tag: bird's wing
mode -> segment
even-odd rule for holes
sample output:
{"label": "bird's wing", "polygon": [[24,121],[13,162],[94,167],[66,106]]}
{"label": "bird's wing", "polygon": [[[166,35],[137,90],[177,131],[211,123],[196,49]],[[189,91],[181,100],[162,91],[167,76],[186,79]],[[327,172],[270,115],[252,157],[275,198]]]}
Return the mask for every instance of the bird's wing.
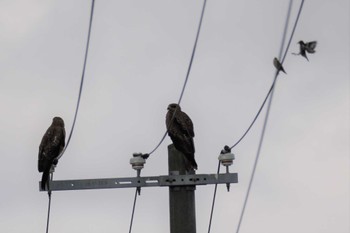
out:
{"label": "bird's wing", "polygon": [[47,155],[46,154],[47,148],[49,141],[49,139],[52,133],[52,129],[53,128],[49,127],[42,138],[41,142],[39,146],[38,161],[38,168],[39,172],[43,172],[46,164]]}
{"label": "bird's wing", "polygon": [[192,120],[190,118],[185,112],[179,112],[179,114],[177,118],[177,120],[181,128],[182,132],[187,135],[191,137],[193,137],[195,136],[193,126]]}
{"label": "bird's wing", "polygon": [[306,48],[307,52],[312,53],[316,52],[315,51],[314,49],[316,48],[317,42],[318,41],[310,41],[312,42],[308,42],[306,45]]}
{"label": "bird's wing", "polygon": [[50,141],[52,147],[56,148],[55,151],[57,151],[56,153],[52,154],[53,159],[54,158],[58,157],[61,152],[63,149],[65,145],[65,130],[63,127],[59,127],[57,125],[54,129],[53,136]]}

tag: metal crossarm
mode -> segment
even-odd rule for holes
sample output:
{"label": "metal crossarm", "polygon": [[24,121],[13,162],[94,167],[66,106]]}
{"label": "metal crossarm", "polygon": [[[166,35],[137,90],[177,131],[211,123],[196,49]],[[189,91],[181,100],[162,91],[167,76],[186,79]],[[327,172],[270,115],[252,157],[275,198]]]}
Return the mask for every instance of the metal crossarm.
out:
{"label": "metal crossarm", "polygon": [[[211,184],[238,183],[238,177],[237,173],[224,173],[222,174],[204,174],[182,175],[157,176],[143,177],[110,178],[100,179],[67,180],[63,180],[51,181],[49,185],[51,191],[79,190],[90,189],[98,189],[121,188],[150,187],[186,186],[203,185]],[[40,188],[40,191],[46,191],[44,190]],[[39,182],[39,188],[41,183]]]}

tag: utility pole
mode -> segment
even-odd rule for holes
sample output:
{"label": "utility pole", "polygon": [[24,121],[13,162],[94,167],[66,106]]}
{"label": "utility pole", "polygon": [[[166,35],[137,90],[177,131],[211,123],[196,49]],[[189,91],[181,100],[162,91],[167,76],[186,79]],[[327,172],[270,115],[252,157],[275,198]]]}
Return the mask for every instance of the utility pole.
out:
{"label": "utility pole", "polygon": [[[230,173],[228,168],[232,163],[235,156],[228,151],[220,155],[219,159],[222,165],[226,166],[226,173],[218,174],[188,174],[185,168],[185,158],[172,144],[168,146],[169,174],[165,176],[152,176],[148,177],[140,176],[140,172],[145,163],[145,159],[140,155],[135,155],[130,161],[131,165],[138,172],[136,177],[115,178],[95,179],[71,180],[67,180],[49,181],[48,187],[50,187],[50,191],[62,191],[75,190],[98,189],[121,188],[130,188],[157,187],[169,187],[169,199],[170,221],[170,233],[196,233],[195,197],[195,190],[197,185],[220,184],[226,184],[229,190],[230,183],[238,183],[238,177],[237,173]],[[47,191],[47,187],[43,190],[39,181],[39,190],[42,191]]]}
{"label": "utility pole", "polygon": [[[169,198],[170,220],[170,233],[196,233],[196,227],[195,204],[195,185],[191,186],[177,186],[169,187]],[[185,158],[183,154],[175,149],[175,148],[172,144],[168,146],[168,153],[169,175],[186,175],[185,162]]]}

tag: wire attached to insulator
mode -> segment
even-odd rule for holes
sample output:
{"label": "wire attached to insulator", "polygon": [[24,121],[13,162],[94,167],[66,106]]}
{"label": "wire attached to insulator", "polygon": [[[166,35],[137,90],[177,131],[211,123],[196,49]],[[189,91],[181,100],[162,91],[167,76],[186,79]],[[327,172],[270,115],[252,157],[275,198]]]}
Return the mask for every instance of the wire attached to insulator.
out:
{"label": "wire attached to insulator", "polygon": [[86,48],[85,53],[84,61],[81,79],[78,97],[76,108],[72,125],[70,133],[65,146],[61,153],[58,157],[57,159],[60,159],[64,153],[67,148],[69,144],[74,130],[80,103],[82,92],[84,82],[86,66],[87,62],[88,53],[89,49],[90,39],[92,24],[93,19],[94,7],[95,0],[92,0],[91,10],[90,17],[88,33]]}
{"label": "wire attached to insulator", "polygon": [[51,198],[52,192],[50,188],[50,183],[53,179],[53,172],[50,172],[50,178],[48,184],[47,182],[48,192],[48,207],[47,218],[46,229],[46,233],[50,232],[49,231],[50,214],[51,208]]}
{"label": "wire attached to insulator", "polygon": [[[60,155],[57,157],[56,161],[57,161],[61,158],[69,144],[75,125],[78,112],[79,108],[80,102],[83,86],[85,74],[86,65],[87,61],[89,45],[93,18],[94,6],[95,0],[92,0],[91,8],[89,25],[87,42],[86,46],[84,62],[81,80],[76,108],[74,118],[69,136],[66,144]],[[48,211],[47,216],[46,233],[50,232],[49,231],[50,214],[51,210],[51,204],[52,192],[50,189],[49,183],[53,180],[53,170],[50,174],[50,182],[48,182]],[[57,162],[51,167],[52,170],[57,163]]]}
{"label": "wire attached to insulator", "polygon": [[[272,102],[274,90],[274,88],[271,93],[270,100],[267,109],[263,127],[257,152],[249,183],[247,191],[241,213],[236,231],[236,233],[239,233],[240,228],[243,218],[245,210],[249,196],[251,188],[253,182],[256,169],[260,154],[262,146],[266,128],[268,120],[270,109]],[[303,9],[304,0],[302,0],[294,26],[287,46],[282,60],[281,59],[281,64],[283,64],[285,58],[287,53],[297,25],[301,13],[302,7]],[[286,24],[283,38],[285,38],[288,23],[291,10],[292,2],[292,0],[291,0],[289,5],[288,12],[288,17],[286,21]],[[283,46],[284,41],[282,41],[279,58],[281,58]],[[275,79],[275,81],[278,75],[278,71],[276,71]]]}
{"label": "wire attached to insulator", "polygon": [[[197,44],[200,32],[204,14],[207,0],[204,0],[202,9],[199,23],[197,31],[196,38],[194,44],[190,61],[187,71],[185,80],[180,94],[179,99],[177,104],[180,105],[181,102],[184,94],[185,88],[186,88],[193,62],[197,46]],[[148,154],[150,155],[154,153],[159,147],[163,142],[167,134],[167,130],[163,135],[161,139],[154,149],[149,152]],[[173,120],[176,112],[176,109],[173,115]]]}
{"label": "wire attached to insulator", "polygon": [[138,192],[138,188],[136,188],[135,192],[133,205],[131,219],[129,229],[129,233],[131,233],[132,229],[134,216],[136,204],[137,197],[138,195],[137,196]]}

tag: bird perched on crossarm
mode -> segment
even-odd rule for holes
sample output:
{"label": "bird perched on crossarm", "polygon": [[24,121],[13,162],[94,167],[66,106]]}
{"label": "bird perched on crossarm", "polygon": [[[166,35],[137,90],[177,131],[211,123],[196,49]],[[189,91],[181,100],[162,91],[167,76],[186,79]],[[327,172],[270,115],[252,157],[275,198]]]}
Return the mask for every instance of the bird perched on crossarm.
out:
{"label": "bird perched on crossarm", "polygon": [[305,52],[311,53],[315,53],[315,51],[316,53],[315,48],[317,44],[317,41],[313,41],[304,43],[301,39],[298,43],[299,45],[300,52],[298,53],[291,53],[294,55],[300,55],[307,59],[308,62],[309,60],[306,54],[308,54]]}
{"label": "bird perched on crossarm", "polygon": [[275,67],[278,71],[278,72],[281,71],[285,73],[286,75],[286,73],[282,65],[279,60],[275,57],[273,61],[273,63]]}
{"label": "bird perched on crossarm", "polygon": [[186,165],[186,171],[190,171],[194,169],[198,169],[198,167],[194,156],[195,152],[195,148],[193,139],[195,135],[194,132],[192,120],[190,118],[186,113],[181,111],[181,107],[177,104],[173,103],[168,105],[166,117],[166,125],[168,134],[177,150],[183,153],[188,162]]}
{"label": "bird perched on crossarm", "polygon": [[65,145],[65,133],[64,122],[62,118],[58,117],[54,117],[51,126],[47,130],[42,139],[39,147],[38,160],[38,168],[39,172],[43,172],[42,176],[41,185],[41,189],[44,190],[49,178],[51,166],[57,164],[57,158],[62,151]]}

